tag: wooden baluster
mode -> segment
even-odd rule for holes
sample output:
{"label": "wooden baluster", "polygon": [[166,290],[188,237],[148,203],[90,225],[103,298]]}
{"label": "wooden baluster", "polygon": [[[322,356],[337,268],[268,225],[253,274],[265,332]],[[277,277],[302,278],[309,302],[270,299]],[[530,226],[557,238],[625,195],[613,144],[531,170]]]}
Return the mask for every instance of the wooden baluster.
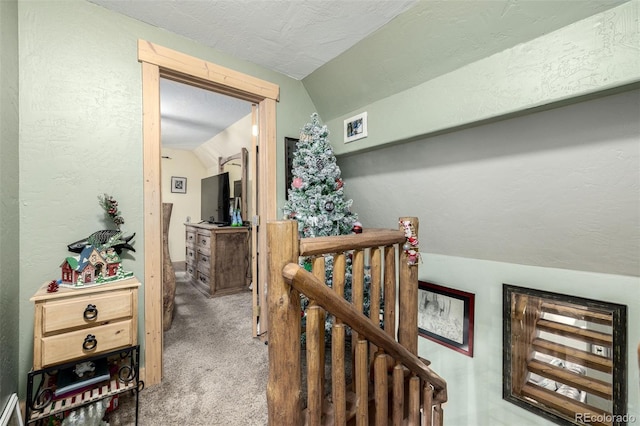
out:
{"label": "wooden baluster", "polygon": [[422,421],[421,426],[432,426],[433,414],[432,405],[433,407],[433,387],[429,383],[425,383],[423,390],[423,410]]}
{"label": "wooden baluster", "polygon": [[[354,250],[352,256],[352,299],[351,303],[353,304],[355,309],[362,313],[363,311],[364,283],[364,254],[363,250]],[[353,367],[352,370],[354,383],[359,379],[357,377],[358,371],[356,367],[355,350],[358,340],[358,333],[352,330],[352,363]]]}
{"label": "wooden baluster", "polygon": [[402,426],[404,414],[404,374],[402,365],[398,363],[393,370],[393,405],[392,409],[393,421],[393,426]]}
{"label": "wooden baluster", "polygon": [[356,347],[356,368],[355,381],[357,406],[356,409],[356,426],[368,426],[369,423],[368,418],[368,381],[369,377],[368,372],[368,356],[367,354],[368,344],[367,340],[359,338]]}
{"label": "wooden baluster", "polygon": [[319,306],[312,303],[307,310],[306,344],[307,366],[307,402],[308,424],[311,426],[320,426],[321,421],[323,394],[323,382],[321,374],[325,363],[321,357],[322,353],[321,347],[325,346],[320,331],[324,329],[324,310]]}
{"label": "wooden baluster", "polygon": [[414,375],[414,376],[410,378],[409,383],[408,420],[408,426],[419,426],[420,420],[420,378]]}
{"label": "wooden baluster", "polygon": [[442,407],[440,403],[437,403],[434,407],[433,409],[434,413],[434,425],[437,426],[443,426],[443,412]]}
{"label": "wooden baluster", "polygon": [[[346,385],[345,362],[345,327],[339,318],[335,318],[332,330],[332,395],[334,415],[334,425],[339,426],[346,425]],[[344,254],[338,254],[334,256],[333,283],[333,289],[339,297],[344,297],[345,273],[345,266],[346,262]]]}
{"label": "wooden baluster", "polygon": [[390,336],[394,337],[396,330],[396,275],[395,252],[395,246],[388,246],[384,248],[384,258],[385,262],[384,275],[384,329]]}
{"label": "wooden baluster", "polygon": [[374,386],[375,408],[375,426],[387,426],[389,417],[388,408],[388,399],[389,395],[387,361],[387,356],[380,351],[375,358],[374,369]]}
{"label": "wooden baluster", "polygon": [[[417,356],[417,311],[418,289],[418,265],[408,265],[408,256],[400,246],[399,291],[399,334],[398,341],[413,354]],[[409,221],[412,223],[415,237],[418,238],[418,219],[415,217],[402,217],[399,221]],[[403,224],[399,224],[400,229],[404,230]]]}
{"label": "wooden baluster", "polygon": [[[381,248],[371,248],[370,267],[371,278],[370,289],[370,309],[369,316],[374,324],[379,326],[380,320],[381,281],[381,273],[382,269],[381,260]],[[372,342],[370,345],[370,351],[371,363],[374,359],[378,348]]]}
{"label": "wooden baluster", "polygon": [[[326,314],[323,309],[319,314],[323,318],[319,319],[320,325],[318,332],[319,336],[320,363],[318,373],[321,381],[322,397],[324,400],[325,376],[325,361],[324,363],[325,355],[325,328]],[[324,283],[326,282],[326,273],[325,260],[324,256],[317,256],[313,258],[312,265],[312,269],[314,276]]]}
{"label": "wooden baluster", "polygon": [[282,275],[282,269],[287,263],[298,263],[298,242],[297,221],[279,221],[267,223],[268,271],[269,290],[268,295],[268,311],[269,339],[268,343],[269,363],[269,375],[267,389],[268,415],[268,425],[279,426],[284,424],[299,425],[301,421],[301,390],[300,341],[300,327],[301,313],[299,292],[287,285]]}
{"label": "wooden baluster", "polygon": [[332,330],[332,394],[334,417],[334,425],[339,426],[346,425],[346,385],[345,362],[345,328],[344,324],[334,324]]}

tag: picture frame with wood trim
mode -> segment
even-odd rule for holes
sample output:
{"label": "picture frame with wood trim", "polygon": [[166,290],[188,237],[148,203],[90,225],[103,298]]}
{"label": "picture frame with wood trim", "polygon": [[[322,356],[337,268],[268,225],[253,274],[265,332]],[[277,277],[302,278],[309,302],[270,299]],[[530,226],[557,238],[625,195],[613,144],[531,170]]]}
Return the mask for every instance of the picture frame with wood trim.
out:
{"label": "picture frame with wood trim", "polygon": [[511,285],[503,283],[503,399],[560,425],[591,424],[623,425],[628,423],[627,402],[627,305]]}
{"label": "picture frame with wood trim", "polygon": [[475,294],[423,281],[418,281],[418,332],[420,336],[473,358],[473,340],[475,301]]}

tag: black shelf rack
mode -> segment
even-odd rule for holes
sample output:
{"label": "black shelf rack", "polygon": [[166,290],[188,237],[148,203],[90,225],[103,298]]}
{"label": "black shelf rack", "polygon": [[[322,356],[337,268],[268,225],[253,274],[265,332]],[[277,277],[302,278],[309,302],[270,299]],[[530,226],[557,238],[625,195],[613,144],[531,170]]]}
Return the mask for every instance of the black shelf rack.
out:
{"label": "black shelf rack", "polygon": [[[135,424],[138,425],[138,411],[139,405],[138,394],[144,387],[144,382],[139,379],[139,344],[103,354],[49,367],[28,373],[27,393],[25,413],[25,424],[48,425],[50,417],[75,410],[101,400],[130,391],[135,394]],[[109,379],[102,382],[87,386],[60,398],[55,397],[56,382],[59,371],[71,368],[83,362],[103,360],[106,359],[112,372]]]}

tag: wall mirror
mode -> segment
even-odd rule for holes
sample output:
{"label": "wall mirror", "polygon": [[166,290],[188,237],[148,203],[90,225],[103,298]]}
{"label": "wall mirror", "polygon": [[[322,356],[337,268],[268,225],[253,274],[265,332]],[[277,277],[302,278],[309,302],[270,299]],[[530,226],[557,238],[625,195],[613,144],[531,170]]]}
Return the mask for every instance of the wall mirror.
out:
{"label": "wall mirror", "polygon": [[[244,221],[248,220],[248,205],[247,201],[249,193],[247,188],[248,182],[248,174],[247,170],[248,160],[248,149],[242,148],[241,152],[231,156],[219,158],[219,172],[229,172],[230,193],[233,200],[239,199],[241,214]],[[232,202],[233,207],[236,202]]]}
{"label": "wall mirror", "polygon": [[623,305],[503,284],[503,399],[544,417],[556,423],[569,425],[576,424],[619,425],[626,424],[627,398],[627,307]]}

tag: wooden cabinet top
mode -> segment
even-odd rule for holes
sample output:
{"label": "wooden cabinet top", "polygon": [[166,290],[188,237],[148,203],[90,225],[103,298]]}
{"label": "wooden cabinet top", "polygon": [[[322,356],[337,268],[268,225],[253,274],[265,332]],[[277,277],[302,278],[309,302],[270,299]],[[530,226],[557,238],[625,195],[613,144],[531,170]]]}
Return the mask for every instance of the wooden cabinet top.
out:
{"label": "wooden cabinet top", "polygon": [[59,287],[58,291],[50,293],[47,290],[49,282],[44,283],[30,299],[33,302],[69,297],[82,296],[103,292],[131,288],[135,288],[140,286],[140,283],[137,278],[133,277],[122,280],[98,285],[75,288]]}
{"label": "wooden cabinet top", "polygon": [[185,226],[190,227],[206,230],[218,232],[246,232],[250,229],[245,226],[240,227],[224,226],[217,225],[209,223],[184,223]]}

